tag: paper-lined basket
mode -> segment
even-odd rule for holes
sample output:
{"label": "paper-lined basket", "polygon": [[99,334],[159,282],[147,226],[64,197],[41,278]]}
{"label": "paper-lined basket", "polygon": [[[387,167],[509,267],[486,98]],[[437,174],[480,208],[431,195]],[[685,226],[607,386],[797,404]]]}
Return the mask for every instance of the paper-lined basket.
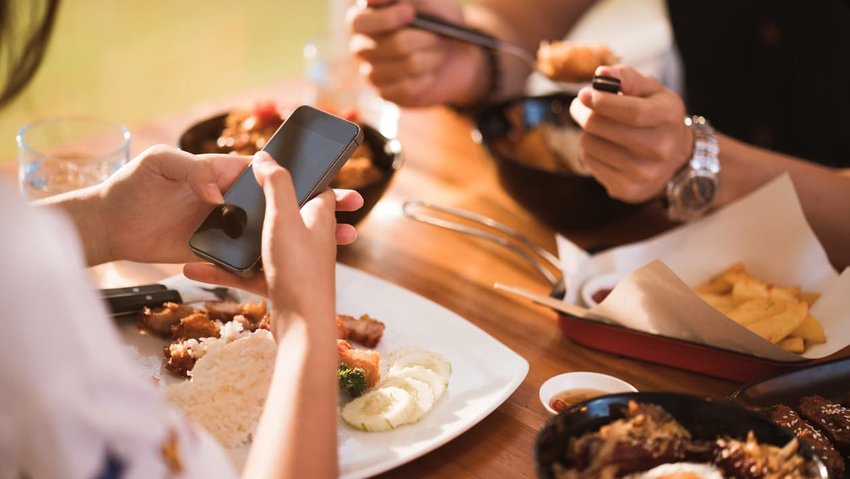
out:
{"label": "paper-lined basket", "polygon": [[[567,288],[566,302],[578,305],[582,286],[589,280],[602,274],[619,273],[623,276],[605,300],[589,310],[589,324],[577,324],[576,329],[592,327],[580,335],[591,341],[593,321],[619,326],[600,330],[600,334],[636,331],[668,342],[642,345],[648,351],[631,351],[635,337],[603,338],[596,347],[665,363],[670,359],[654,348],[672,347],[673,341],[702,346],[697,368],[675,362],[671,365],[738,380],[751,379],[750,374],[733,370],[745,360],[756,366],[753,373],[833,354],[850,344],[850,269],[839,275],[831,265],[823,248],[806,221],[789,177],[785,175],[714,214],[651,239],[613,249],[591,256],[563,237],[558,237],[559,254]],[[752,276],[777,285],[798,285],[804,290],[822,294],[810,311],[823,325],[826,343],[809,346],[802,355],[791,353],[766,340],[714,309],[693,292],[692,288],[738,262],[743,262]],[[702,364],[724,356],[730,357],[722,364]],[[568,324],[563,324],[566,335],[571,336]],[[711,357],[712,350],[720,352],[716,358]]]}

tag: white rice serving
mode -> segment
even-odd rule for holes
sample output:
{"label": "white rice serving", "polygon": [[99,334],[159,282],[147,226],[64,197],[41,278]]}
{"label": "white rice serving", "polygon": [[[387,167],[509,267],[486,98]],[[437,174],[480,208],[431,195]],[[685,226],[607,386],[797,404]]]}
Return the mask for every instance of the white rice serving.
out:
{"label": "white rice serving", "polygon": [[250,442],[262,410],[271,381],[277,347],[270,331],[259,329],[252,333],[237,331],[222,331],[222,338],[202,340],[204,351],[191,372],[191,379],[180,383],[167,385],[165,390],[168,400],[184,411],[187,416],[203,427],[225,447],[233,448]]}

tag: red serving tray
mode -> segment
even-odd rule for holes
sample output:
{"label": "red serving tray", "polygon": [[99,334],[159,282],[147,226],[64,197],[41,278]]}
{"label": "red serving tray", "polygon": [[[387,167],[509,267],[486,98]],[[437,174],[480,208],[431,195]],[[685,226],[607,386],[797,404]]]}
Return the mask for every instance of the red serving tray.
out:
{"label": "red serving tray", "polygon": [[564,336],[577,343],[590,348],[695,372],[715,377],[741,382],[747,382],[772,374],[800,366],[812,361],[808,359],[791,362],[780,362],[729,350],[639,331],[624,327],[576,317],[559,313],[559,325]]}

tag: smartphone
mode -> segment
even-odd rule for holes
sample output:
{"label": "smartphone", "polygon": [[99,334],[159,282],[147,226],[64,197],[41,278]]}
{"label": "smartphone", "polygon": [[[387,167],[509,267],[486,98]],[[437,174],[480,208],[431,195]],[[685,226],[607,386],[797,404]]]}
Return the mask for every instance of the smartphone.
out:
{"label": "smartphone", "polygon": [[[295,109],[269,140],[263,149],[291,174],[299,207],[325,189],[351,155],[363,141],[363,133],[358,125],[309,106],[301,106]],[[216,207],[201,224],[189,239],[189,247],[197,255],[241,276],[251,276],[260,266],[262,228],[265,212],[265,198],[250,165],[224,195],[225,203]]]}

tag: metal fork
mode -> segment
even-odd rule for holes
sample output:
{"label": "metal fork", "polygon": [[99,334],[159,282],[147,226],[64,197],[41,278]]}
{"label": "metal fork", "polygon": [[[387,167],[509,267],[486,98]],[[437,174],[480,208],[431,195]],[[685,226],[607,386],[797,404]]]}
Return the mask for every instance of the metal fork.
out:
{"label": "metal fork", "polygon": [[217,298],[222,301],[230,301],[239,302],[238,298],[233,294],[230,288],[224,287],[199,287],[203,290],[212,293]]}

